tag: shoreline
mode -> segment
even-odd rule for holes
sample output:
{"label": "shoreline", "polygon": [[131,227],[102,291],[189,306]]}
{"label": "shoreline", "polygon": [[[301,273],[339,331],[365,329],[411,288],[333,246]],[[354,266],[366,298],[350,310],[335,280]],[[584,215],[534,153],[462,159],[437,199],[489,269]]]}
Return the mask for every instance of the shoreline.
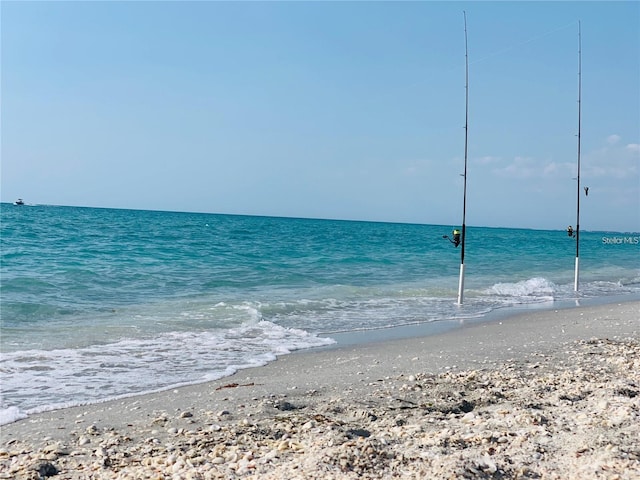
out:
{"label": "shoreline", "polygon": [[640,432],[640,301],[577,307],[544,309],[475,322],[432,335],[317,348],[285,355],[264,366],[241,370],[219,380],[145,395],[40,413],[0,427],[0,478],[34,478],[39,468],[56,470],[61,478],[143,478],[147,475],[201,478],[366,478],[493,478],[581,478],[638,478],[640,474],[640,451],[634,443]]}
{"label": "shoreline", "polygon": [[262,367],[279,360],[288,355],[304,354],[319,351],[330,350],[402,340],[417,337],[426,337],[443,334],[473,325],[489,323],[508,319],[537,312],[570,309],[583,306],[599,306],[620,303],[640,302],[640,293],[614,296],[567,300],[555,300],[547,302],[506,306],[496,309],[477,317],[444,320],[362,330],[318,334],[319,337],[332,339],[336,342],[323,346],[311,347],[292,351],[287,354],[277,355],[276,359],[255,367],[240,368],[234,373],[212,380],[201,381],[162,388],[158,390],[127,395],[90,402],[85,402],[72,405],[45,407],[40,407],[22,412],[15,407],[11,407],[7,410],[15,410],[10,421],[0,420],[0,428],[39,414],[79,407],[86,407],[148,395],[161,394],[166,391],[218,381],[238,375],[244,370]]}
{"label": "shoreline", "polygon": [[296,351],[291,353],[302,353],[318,350],[328,350],[350,346],[355,346],[388,341],[443,334],[461,328],[465,328],[469,326],[508,320],[523,315],[535,313],[542,313],[554,310],[562,310],[585,307],[591,307],[640,302],[640,294],[626,294],[622,295],[564,300],[555,300],[546,302],[506,306],[492,310],[478,317],[461,319],[454,319],[431,322],[425,322],[374,329],[322,334],[319,336],[335,339],[336,343],[330,345],[315,347],[306,350]]}

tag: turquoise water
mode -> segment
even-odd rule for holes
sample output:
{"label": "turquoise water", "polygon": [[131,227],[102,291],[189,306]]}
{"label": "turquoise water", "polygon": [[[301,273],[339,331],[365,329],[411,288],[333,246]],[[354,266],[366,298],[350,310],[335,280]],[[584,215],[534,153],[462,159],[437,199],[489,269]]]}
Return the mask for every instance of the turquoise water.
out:
{"label": "turquoise water", "polygon": [[441,226],[85,208],[1,204],[1,351],[2,397],[0,423],[14,420],[28,413],[147,392],[219,378],[246,367],[261,365],[291,351],[331,344],[338,333],[471,318],[480,319],[496,309],[576,299],[640,294],[640,233],[580,232],[581,287],[577,295],[573,288],[575,243],[565,232],[467,227],[464,306],[455,306],[461,252],[441,236],[451,233],[452,226]]}

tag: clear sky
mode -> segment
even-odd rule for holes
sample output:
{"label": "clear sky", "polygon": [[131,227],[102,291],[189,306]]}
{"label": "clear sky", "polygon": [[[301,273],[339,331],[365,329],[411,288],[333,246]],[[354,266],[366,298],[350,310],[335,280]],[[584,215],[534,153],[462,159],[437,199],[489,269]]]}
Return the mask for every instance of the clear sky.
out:
{"label": "clear sky", "polygon": [[462,219],[465,105],[465,55],[463,10],[467,13],[469,56],[469,96],[467,225],[562,229],[576,221],[578,126],[578,20],[582,31],[581,185],[589,186],[589,196],[581,195],[581,230],[640,231],[640,2],[19,2],[1,1],[1,201],[11,202],[20,197],[27,203],[457,225]]}

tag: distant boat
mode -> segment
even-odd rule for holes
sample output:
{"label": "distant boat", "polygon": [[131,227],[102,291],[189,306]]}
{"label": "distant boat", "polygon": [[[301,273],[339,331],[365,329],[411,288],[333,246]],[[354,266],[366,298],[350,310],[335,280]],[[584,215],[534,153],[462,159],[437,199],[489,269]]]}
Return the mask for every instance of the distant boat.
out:
{"label": "distant boat", "polygon": [[24,203],[23,199],[20,198],[18,199],[14,202],[14,205],[24,205]]}

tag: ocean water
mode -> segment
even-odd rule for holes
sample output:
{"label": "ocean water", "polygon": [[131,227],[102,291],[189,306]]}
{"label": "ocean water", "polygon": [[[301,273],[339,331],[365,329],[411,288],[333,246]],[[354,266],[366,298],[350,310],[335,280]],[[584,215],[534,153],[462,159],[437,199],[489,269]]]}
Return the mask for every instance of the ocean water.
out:
{"label": "ocean water", "polygon": [[260,217],[207,214],[1,204],[0,334],[0,425],[40,411],[97,402],[221,378],[243,368],[262,365],[292,351],[330,345],[340,332],[384,332],[393,327],[484,318],[493,310],[531,305],[552,305],[557,301],[640,295],[640,233],[580,232],[581,287],[577,294],[573,289],[575,243],[565,232],[467,227],[465,291],[465,304],[456,306],[460,252],[442,236],[451,233],[451,226]]}

